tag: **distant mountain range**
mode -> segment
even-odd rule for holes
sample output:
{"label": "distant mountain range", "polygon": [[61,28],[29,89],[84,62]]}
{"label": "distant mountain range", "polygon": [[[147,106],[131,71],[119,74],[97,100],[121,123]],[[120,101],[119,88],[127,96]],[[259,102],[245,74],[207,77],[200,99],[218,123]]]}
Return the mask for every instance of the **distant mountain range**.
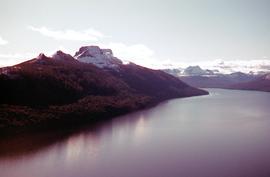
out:
{"label": "distant mountain range", "polygon": [[48,57],[42,54],[35,58],[19,64],[9,67],[0,68],[0,129],[30,125],[40,125],[44,126],[49,124],[72,125],[79,122],[84,121],[88,122],[100,120],[151,106],[167,99],[209,94],[206,91],[187,85],[179,79],[162,71],[149,69],[132,63],[128,64],[123,64],[121,60],[115,57],[110,49],[101,49],[97,46],[86,46],[80,48],[74,57],[61,51],[57,51],[52,57]]}
{"label": "distant mountain range", "polygon": [[270,89],[269,78],[269,74],[267,73],[255,74],[251,72],[250,73],[236,72],[228,74],[225,74],[221,73],[217,70],[202,69],[200,66],[190,66],[184,69],[180,68],[181,69],[165,69],[164,71],[170,74],[180,78],[183,81],[192,86],[202,88],[216,88],[237,89],[250,90],[269,91]]}
{"label": "distant mountain range", "polygon": [[235,84],[229,87],[229,88],[234,89],[251,90],[265,91],[270,92],[270,74],[266,74],[264,75],[259,77],[253,80],[247,82],[243,82]]}

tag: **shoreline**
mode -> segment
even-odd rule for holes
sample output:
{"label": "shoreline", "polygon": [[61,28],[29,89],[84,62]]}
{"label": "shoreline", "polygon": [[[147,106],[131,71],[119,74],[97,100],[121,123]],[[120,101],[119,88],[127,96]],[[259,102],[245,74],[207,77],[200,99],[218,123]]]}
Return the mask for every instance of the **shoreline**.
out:
{"label": "shoreline", "polygon": [[161,104],[166,101],[174,99],[182,99],[186,98],[202,96],[209,95],[209,92],[205,91],[204,94],[190,96],[182,97],[178,97],[166,99],[163,99],[159,101],[154,101],[152,100],[146,104],[139,107],[133,108],[135,109],[121,110],[121,107],[117,110],[106,112],[102,114],[102,112],[94,112],[92,113],[90,112],[86,114],[80,115],[72,113],[59,117],[56,119],[47,120],[39,122],[35,122],[30,124],[18,126],[9,126],[2,128],[0,128],[0,137],[16,136],[22,133],[28,133],[52,131],[60,129],[80,129],[80,127],[89,126],[94,126],[97,124],[105,122],[109,120],[112,120],[120,116],[122,116],[144,110],[156,107],[157,105]]}

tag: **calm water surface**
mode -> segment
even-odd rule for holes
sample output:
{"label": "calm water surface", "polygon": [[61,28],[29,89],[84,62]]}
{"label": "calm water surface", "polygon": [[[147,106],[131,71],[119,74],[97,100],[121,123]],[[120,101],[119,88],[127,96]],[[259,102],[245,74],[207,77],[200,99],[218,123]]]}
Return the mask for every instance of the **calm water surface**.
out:
{"label": "calm water surface", "polygon": [[242,91],[215,89],[209,89],[211,95],[205,96],[170,100],[150,109],[123,116],[94,127],[84,128],[78,131],[56,132],[28,135],[6,139],[1,139],[0,158],[0,177],[7,177],[136,177],[270,177],[270,93],[247,91]]}

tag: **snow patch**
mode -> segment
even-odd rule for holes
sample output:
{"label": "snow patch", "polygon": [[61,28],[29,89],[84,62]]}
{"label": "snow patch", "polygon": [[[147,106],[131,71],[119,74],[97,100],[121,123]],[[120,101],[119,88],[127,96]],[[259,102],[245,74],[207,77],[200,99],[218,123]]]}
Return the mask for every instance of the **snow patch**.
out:
{"label": "snow patch", "polygon": [[121,60],[113,56],[113,53],[111,49],[101,49],[97,46],[84,46],[86,47],[81,47],[78,52],[77,51],[74,57],[78,60],[78,61],[86,63],[91,63],[95,65],[100,68],[118,68],[119,66],[119,65],[123,64]]}

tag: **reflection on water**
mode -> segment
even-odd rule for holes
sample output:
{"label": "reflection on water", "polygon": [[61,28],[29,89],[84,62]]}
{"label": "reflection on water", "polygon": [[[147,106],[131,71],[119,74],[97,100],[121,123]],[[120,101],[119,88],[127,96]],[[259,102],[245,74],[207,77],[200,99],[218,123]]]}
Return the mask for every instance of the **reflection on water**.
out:
{"label": "reflection on water", "polygon": [[98,153],[99,148],[98,145],[98,139],[94,138],[96,137],[91,135],[91,134],[87,136],[83,134],[81,134],[77,136],[73,136],[69,138],[68,139],[65,146],[66,150],[66,161],[69,162],[75,162],[73,161],[78,160],[79,157],[84,155],[88,155],[94,158]]}
{"label": "reflection on water", "polygon": [[95,177],[99,176],[112,177],[135,177],[139,176],[152,177],[177,176],[190,177],[236,177],[240,176],[251,177],[269,177],[270,173],[270,112],[269,108],[270,102],[270,94],[261,92],[235,91],[216,89],[210,89],[211,94],[207,96],[170,100],[148,110],[141,111],[117,118],[98,125],[76,129],[57,130],[48,132],[27,134],[0,140],[0,177],[27,177],[31,176],[40,177],[50,176],[81,177],[88,176]]}

